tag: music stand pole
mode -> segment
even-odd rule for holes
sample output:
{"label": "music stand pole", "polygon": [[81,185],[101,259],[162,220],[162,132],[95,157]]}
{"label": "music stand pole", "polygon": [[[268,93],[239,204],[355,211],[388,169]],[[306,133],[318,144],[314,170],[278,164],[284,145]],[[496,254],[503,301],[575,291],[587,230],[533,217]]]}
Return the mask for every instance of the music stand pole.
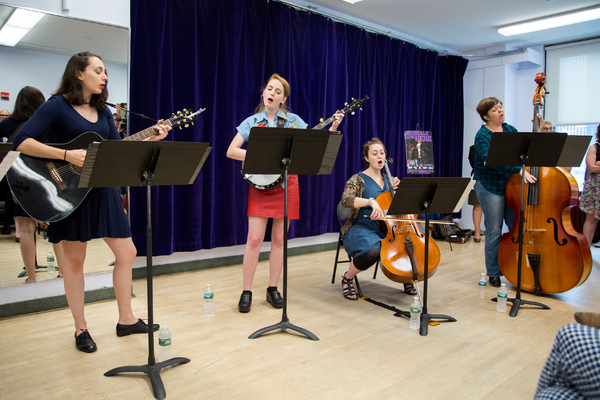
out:
{"label": "music stand pole", "polygon": [[[551,309],[548,306],[539,302],[528,301],[521,298],[522,261],[524,234],[524,209],[525,171],[527,155],[522,153],[521,158],[522,162],[521,195],[521,207],[519,215],[518,239],[519,243],[518,250],[517,286],[516,294],[514,299],[508,297],[507,301],[513,303],[509,315],[511,317],[516,317],[518,313],[519,309],[522,304],[526,304],[540,307],[544,309]],[[493,301],[497,301],[497,297],[491,300]]]}
{"label": "music stand pole", "polygon": [[147,220],[146,235],[147,285],[148,325],[148,364],[139,366],[125,366],[112,369],[106,372],[104,376],[111,376],[125,372],[142,372],[148,375],[150,379],[154,395],[156,399],[166,399],[166,392],[160,374],[161,370],[166,367],[177,364],[188,363],[190,359],[182,357],[177,357],[157,363],[155,359],[154,350],[153,328],[154,324],[153,317],[153,289],[152,248],[151,203],[151,192],[152,180],[154,173],[160,154],[159,148],[155,157],[149,156],[148,167],[143,171],[143,176],[146,180],[146,188]]}
{"label": "music stand pole", "polygon": [[430,221],[429,209],[431,205],[437,188],[437,184],[432,184],[428,195],[423,204],[423,206],[425,213],[425,243],[424,266],[423,301],[419,332],[421,336],[427,336],[429,321],[435,319],[440,319],[445,321],[443,322],[456,322],[455,318],[446,315],[438,314],[429,314],[427,308],[428,284],[428,264],[429,242],[430,237],[429,232],[429,219]]}
{"label": "music stand pole", "polygon": [[208,143],[151,141],[137,141],[105,140],[89,144],[78,186],[82,188],[129,186],[146,186],[147,225],[146,230],[147,294],[149,327],[148,332],[148,364],[139,366],[126,366],[113,369],[103,375],[110,376],[125,372],[142,372],[149,375],[155,399],[165,399],[166,393],[160,375],[161,369],[172,365],[190,362],[188,358],[179,357],[156,363],[154,352],[153,327],[154,323],[153,314],[152,228],[151,223],[151,187],[161,185],[187,185],[193,183],[212,149]]}
{"label": "music stand pole", "polygon": [[319,340],[317,336],[305,329],[291,324],[287,315],[287,281],[288,237],[288,174],[293,137],[289,137],[286,149],[286,153],[282,161],[284,168],[284,181],[285,185],[284,194],[284,210],[283,227],[284,231],[283,254],[283,300],[282,319],[279,323],[260,329],[249,336],[250,340],[258,337],[268,332],[278,329],[289,329],[300,333],[304,335],[308,338],[315,341]]}
{"label": "music stand pole", "polygon": [[423,269],[424,273],[423,282],[424,287],[422,311],[420,325],[420,333],[423,337],[428,334],[429,321],[436,319],[442,322],[456,322],[455,318],[440,314],[429,314],[427,309],[429,262],[429,237],[430,213],[458,212],[464,203],[474,183],[468,178],[403,178],[400,183],[387,213],[391,215],[418,214],[425,213],[425,249]]}

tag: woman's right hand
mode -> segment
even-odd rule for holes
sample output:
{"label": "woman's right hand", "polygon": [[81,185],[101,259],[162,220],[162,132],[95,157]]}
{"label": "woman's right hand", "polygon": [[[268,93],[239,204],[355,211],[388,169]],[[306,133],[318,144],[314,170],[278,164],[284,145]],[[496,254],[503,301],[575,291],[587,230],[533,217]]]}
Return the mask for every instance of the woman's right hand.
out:
{"label": "woman's right hand", "polygon": [[65,160],[68,162],[73,164],[78,167],[83,167],[84,162],[87,152],[86,150],[80,149],[76,149],[72,150],[67,150],[65,156]]}
{"label": "woman's right hand", "polygon": [[381,219],[385,217],[385,214],[375,199],[374,199],[372,200],[371,201],[371,207],[373,210],[370,216],[371,221],[372,220],[377,220]]}

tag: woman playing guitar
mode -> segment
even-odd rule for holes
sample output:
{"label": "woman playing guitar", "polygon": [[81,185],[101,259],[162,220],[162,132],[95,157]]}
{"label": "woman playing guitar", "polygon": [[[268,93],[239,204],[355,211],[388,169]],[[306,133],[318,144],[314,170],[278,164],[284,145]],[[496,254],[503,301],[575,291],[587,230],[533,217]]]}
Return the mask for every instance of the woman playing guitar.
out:
{"label": "woman playing guitar", "polygon": [[[96,351],[97,347],[88,331],[84,311],[84,284],[83,269],[88,241],[95,238],[103,238],[115,256],[113,279],[119,314],[116,332],[119,337],[135,333],[148,333],[148,327],[142,320],[135,317],[131,307],[132,264],[137,252],[132,240],[128,222],[115,188],[92,189],[78,208],[66,218],[49,224],[48,237],[51,243],[62,243],[64,252],[62,267],[66,297],[75,323],[75,340],[77,349],[88,353]],[[45,133],[51,127],[56,143],[65,143],[88,131],[94,131],[104,139],[119,140],[119,135],[114,124],[112,115],[105,104],[108,97],[106,68],[99,56],[86,52],[81,52],[71,57],[67,64],[59,87],[53,96],[37,110],[33,116],[25,123],[15,138],[14,148],[25,155],[53,160],[65,160],[78,167],[82,167],[86,156],[86,150],[81,149],[65,150],[40,143]],[[166,136],[171,127],[159,124],[153,127],[157,134],[149,139],[158,141]],[[155,323],[154,330],[160,327]]]}

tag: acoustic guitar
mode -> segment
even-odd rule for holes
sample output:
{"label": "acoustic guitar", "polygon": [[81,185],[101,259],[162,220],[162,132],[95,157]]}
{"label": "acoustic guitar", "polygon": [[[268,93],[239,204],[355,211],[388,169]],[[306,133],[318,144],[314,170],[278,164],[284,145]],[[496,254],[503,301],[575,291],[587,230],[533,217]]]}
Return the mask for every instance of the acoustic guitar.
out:
{"label": "acoustic guitar", "polygon": [[[17,202],[31,218],[44,223],[51,223],[64,219],[74,211],[83,201],[92,188],[78,188],[82,169],[64,160],[40,158],[25,155],[21,153],[6,174],[10,189]],[[51,146],[65,150],[86,149],[91,143],[102,141],[102,137],[94,132],[86,132],[66,144],[47,144]],[[161,125],[185,127],[190,125],[204,109],[200,109],[193,113],[185,109],[174,114],[167,120],[163,121]],[[122,139],[132,141],[143,140],[156,135],[156,131],[152,127]]]}

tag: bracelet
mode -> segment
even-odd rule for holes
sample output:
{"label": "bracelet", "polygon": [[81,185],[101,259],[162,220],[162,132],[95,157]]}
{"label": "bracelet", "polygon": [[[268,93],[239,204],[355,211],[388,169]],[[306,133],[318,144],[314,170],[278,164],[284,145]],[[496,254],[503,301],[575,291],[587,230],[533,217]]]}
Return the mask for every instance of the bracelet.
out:
{"label": "bracelet", "polygon": [[368,206],[371,207],[371,203],[373,199],[372,197],[370,198],[369,198],[368,202]]}
{"label": "bracelet", "polygon": [[65,149],[63,160],[66,161],[66,158],[67,150]]}

